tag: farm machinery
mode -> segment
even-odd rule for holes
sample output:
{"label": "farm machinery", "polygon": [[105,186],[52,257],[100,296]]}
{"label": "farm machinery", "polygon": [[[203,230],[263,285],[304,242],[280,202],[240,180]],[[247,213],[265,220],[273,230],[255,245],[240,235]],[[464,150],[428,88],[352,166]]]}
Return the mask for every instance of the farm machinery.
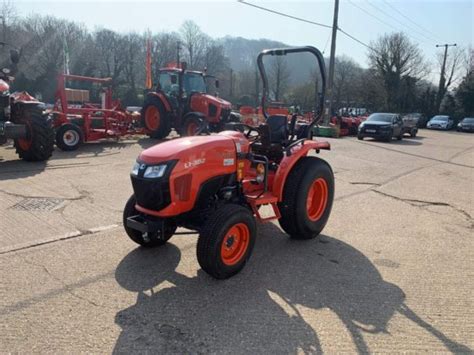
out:
{"label": "farm machinery", "polygon": [[[112,78],[98,78],[64,74],[59,74],[58,79],[57,90],[55,96],[55,104],[53,110],[54,126],[56,130],[56,145],[61,149],[67,151],[76,150],[82,143],[107,138],[118,138],[125,135],[136,134],[144,134],[145,130],[141,126],[139,112],[130,112],[123,108],[119,100],[114,100],[112,90]],[[66,88],[67,82],[94,88],[100,102],[91,103],[91,90]]]}
{"label": "farm machinery", "polygon": [[[324,93],[326,80],[324,58],[318,49],[309,47],[304,47],[264,50],[258,55],[257,62],[263,85],[262,106],[265,122],[257,127],[238,123],[227,124],[228,129],[212,136],[185,137],[158,144],[142,152],[131,170],[131,180],[134,192],[125,205],[123,216],[123,222],[126,233],[133,241],[145,247],[155,247],[163,245],[175,234],[179,226],[198,232],[197,258],[202,269],[212,276],[219,279],[231,277],[242,269],[251,255],[256,236],[256,221],[263,222],[278,220],[283,230],[293,239],[311,239],[317,237],[326,225],[331,211],[334,194],[334,175],[328,163],[317,157],[307,155],[312,151],[318,153],[323,149],[330,149],[330,143],[312,140],[312,128],[321,117],[319,113],[310,123],[297,125],[297,115],[293,115],[289,123],[286,115],[268,115],[266,111],[266,99],[268,95],[268,82],[263,60],[264,56],[281,56],[298,53],[309,52],[315,56],[321,75],[322,92]],[[323,112],[324,96],[319,95],[319,112]]]}
{"label": "farm machinery", "polygon": [[[48,118],[44,113],[44,104],[33,97],[26,92],[20,92],[10,93],[10,84],[14,79],[13,75],[15,70],[7,68],[2,68],[0,72],[0,144],[6,143],[8,139],[13,139],[16,151],[20,158],[27,161],[43,161],[50,158],[54,149],[54,131]],[[18,51],[13,48],[10,52],[10,58],[14,69],[18,63],[20,58]],[[5,46],[6,43],[1,42],[0,45]]]}
{"label": "farm machinery", "polygon": [[[220,98],[209,94],[206,80],[213,77],[204,72],[187,70],[184,62],[178,65],[171,63],[168,67],[160,69],[156,90],[147,94],[141,113],[143,127],[145,127],[150,137],[159,139],[167,137],[173,128],[182,136],[189,136],[204,133],[222,131],[227,123],[239,120],[231,111],[231,103]],[[219,87],[219,83],[217,79],[214,86]]]}

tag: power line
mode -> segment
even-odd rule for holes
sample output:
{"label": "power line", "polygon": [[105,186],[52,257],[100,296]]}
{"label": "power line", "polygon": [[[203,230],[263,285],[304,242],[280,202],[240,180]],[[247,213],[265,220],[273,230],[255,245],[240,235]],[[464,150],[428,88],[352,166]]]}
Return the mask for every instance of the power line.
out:
{"label": "power line", "polygon": [[[396,31],[400,31],[400,29],[381,19],[378,16],[374,15],[362,7],[361,7],[355,3],[350,0],[347,0],[348,3],[362,11],[368,15],[374,18],[378,21],[396,30]],[[423,41],[415,37],[410,35],[413,39],[415,39],[420,42],[424,42]]]}
{"label": "power line", "polygon": [[332,29],[332,26],[312,21],[298,17],[280,12],[267,8],[253,4],[246,2],[243,0],[238,0],[240,3],[256,8],[282,16],[293,19],[303,22],[323,27]]}
{"label": "power line", "polygon": [[427,33],[429,33],[433,39],[439,39],[440,37],[438,36],[433,32],[423,27],[416,22],[411,19],[400,11],[395,7],[388,1],[387,0],[383,0],[386,4],[399,14],[410,22],[417,26],[419,28]]}
{"label": "power line", "polygon": [[427,36],[423,33],[417,30],[412,27],[407,25],[406,23],[402,23],[402,22],[395,18],[390,14],[389,14],[373,3],[368,0],[367,1],[367,3],[378,11],[391,19],[396,22],[409,29],[413,31],[416,31],[417,33],[425,38],[430,41],[432,41],[434,40]]}
{"label": "power line", "polygon": [[345,35],[355,41],[369,49],[376,52],[378,51],[374,49],[374,48],[358,39],[350,34],[339,27],[338,30]]}
{"label": "power line", "polygon": [[[243,0],[238,0],[238,2],[252,7],[282,16],[294,19],[303,22],[308,23],[314,25],[332,29],[332,26],[324,24],[319,23],[298,17],[284,13],[260,6],[249,3]],[[347,32],[338,27],[337,29],[342,33],[351,39],[368,48],[375,51],[376,50]],[[329,40],[332,34],[330,33],[324,47],[323,53],[324,53],[328,44]]]}

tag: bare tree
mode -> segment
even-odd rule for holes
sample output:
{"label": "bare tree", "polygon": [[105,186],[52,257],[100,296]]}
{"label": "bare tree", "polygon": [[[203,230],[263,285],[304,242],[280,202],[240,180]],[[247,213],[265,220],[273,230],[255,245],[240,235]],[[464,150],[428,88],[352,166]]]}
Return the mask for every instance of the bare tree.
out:
{"label": "bare tree", "polygon": [[290,73],[285,58],[281,56],[276,56],[272,64],[270,71],[270,77],[269,79],[273,94],[275,100],[278,101],[282,98],[283,94],[287,88],[289,84]]}
{"label": "bare tree", "polygon": [[203,61],[205,57],[205,52],[209,42],[211,41],[210,37],[203,33],[197,24],[190,20],[186,20],[180,28],[180,32],[183,45],[189,68],[194,69],[203,69],[199,67],[203,65]]}
{"label": "bare tree", "polygon": [[423,77],[426,73],[426,64],[422,55],[416,44],[412,43],[406,35],[402,33],[394,33],[382,36],[370,46],[374,49],[369,52],[369,60],[371,67],[375,69],[381,77],[383,81],[387,95],[387,108],[390,110],[398,110],[402,109],[402,97],[405,93],[402,90],[402,82],[407,78],[411,78],[416,81]]}
{"label": "bare tree", "polygon": [[361,78],[361,68],[350,58],[345,56],[343,57],[337,57],[335,63],[334,92],[334,102],[333,104],[335,108],[339,108],[344,101],[347,108],[349,103],[357,100],[360,78]]}

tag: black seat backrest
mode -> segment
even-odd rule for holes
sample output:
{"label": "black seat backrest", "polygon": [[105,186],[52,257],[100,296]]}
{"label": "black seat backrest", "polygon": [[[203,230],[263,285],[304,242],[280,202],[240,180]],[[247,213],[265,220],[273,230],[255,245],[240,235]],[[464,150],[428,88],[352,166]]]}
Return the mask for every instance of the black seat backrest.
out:
{"label": "black seat backrest", "polygon": [[288,120],[286,115],[273,115],[268,117],[266,122],[269,128],[270,134],[270,143],[282,143],[288,139]]}

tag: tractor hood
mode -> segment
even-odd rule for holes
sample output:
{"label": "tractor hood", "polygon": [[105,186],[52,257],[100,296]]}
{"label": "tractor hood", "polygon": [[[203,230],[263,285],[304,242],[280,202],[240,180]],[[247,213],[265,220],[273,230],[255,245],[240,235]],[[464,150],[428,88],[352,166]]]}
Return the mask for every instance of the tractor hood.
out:
{"label": "tractor hood", "polygon": [[203,98],[209,103],[213,103],[214,105],[219,106],[226,109],[230,109],[231,107],[231,103],[218,97],[207,94],[203,94]]}
{"label": "tractor hood", "polygon": [[142,152],[137,161],[150,165],[152,165],[173,160],[179,160],[179,165],[183,164],[187,167],[197,166],[202,164],[206,164],[205,170],[210,170],[224,166],[224,158],[235,159],[236,154],[236,150],[234,142],[232,138],[224,136],[217,135],[215,136],[198,136],[179,138],[158,144]]}

